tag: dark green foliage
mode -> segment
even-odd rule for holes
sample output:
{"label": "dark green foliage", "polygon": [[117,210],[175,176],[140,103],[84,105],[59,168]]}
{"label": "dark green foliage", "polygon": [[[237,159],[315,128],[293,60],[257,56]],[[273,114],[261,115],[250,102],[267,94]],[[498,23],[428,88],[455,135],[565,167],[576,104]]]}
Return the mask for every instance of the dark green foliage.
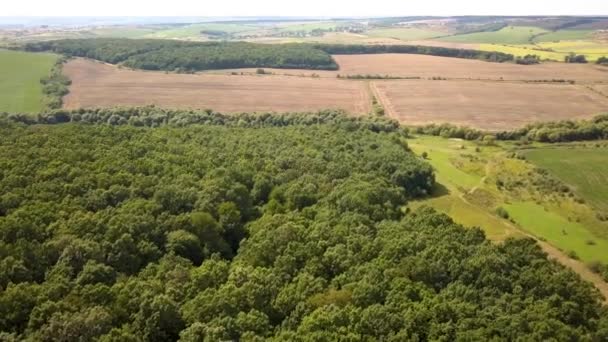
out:
{"label": "dark green foliage", "polygon": [[435,184],[431,167],[408,150],[403,131],[391,121],[380,119],[355,119],[332,113],[224,117],[207,113],[161,111],[150,107],[141,109],[57,112],[31,120],[56,124],[28,125],[0,119],[0,187],[3,191],[0,218],[0,338],[4,340],[59,341],[207,341],[230,340],[253,341],[496,340],[604,340],[608,335],[608,316],[601,306],[598,292],[569,270],[548,259],[532,239],[508,240],[500,245],[488,242],[479,228],[465,228],[427,207],[406,215],[402,209],[409,198],[429,193]]}
{"label": "dark green foliage", "polygon": [[508,219],[510,218],[509,214],[506,209],[502,208],[503,207],[498,207],[496,210],[496,214],[500,217],[504,219]]}
{"label": "dark green foliage", "polygon": [[596,62],[597,64],[604,65],[608,65],[608,57],[600,57]]}
{"label": "dark green foliage", "polygon": [[342,45],[320,44],[258,44],[242,42],[188,42],[172,40],[138,39],[98,38],[96,39],[70,39],[31,43],[26,44],[25,49],[29,51],[51,51],[69,56],[85,57],[134,68],[149,70],[159,70],[183,72],[192,72],[202,70],[256,67],[337,70],[338,66],[330,54],[350,54],[395,53],[419,54],[485,60],[495,62],[513,61],[513,56],[504,53],[434,47],[398,45]]}
{"label": "dark green foliage", "polygon": [[[497,140],[511,140],[534,141],[552,143],[575,141],[600,140],[608,139],[608,115],[600,115],[590,120],[582,120],[578,121],[570,120],[551,122],[541,122],[527,125],[523,128],[510,131],[497,132],[493,133]],[[479,130],[467,127],[456,126],[449,124],[432,124],[413,128],[413,132],[420,134],[439,136],[447,138],[458,138],[468,140],[479,140],[489,133]]]}
{"label": "dark green foliage", "polygon": [[440,47],[409,45],[376,45],[320,44],[316,44],[313,46],[330,54],[370,54],[393,53],[416,54],[449,57],[484,60],[492,62],[505,62],[514,60],[514,56],[510,54],[464,49],[457,49]]}
{"label": "dark green foliage", "polygon": [[328,54],[307,44],[256,44],[241,42],[188,42],[172,40],[141,39],[137,40],[104,38],[102,39],[71,39],[27,44],[25,48],[30,51],[51,51],[67,55],[91,58],[115,64],[119,63],[129,67],[147,70],[160,70],[186,72],[213,69],[244,68],[251,67],[318,69],[334,70],[338,68],[332,57]]}
{"label": "dark green foliage", "polygon": [[580,55],[570,54],[564,58],[564,61],[567,63],[579,63],[583,64],[588,63],[588,62],[585,55]]}
{"label": "dark green foliage", "polygon": [[60,109],[63,103],[62,98],[70,92],[68,88],[71,83],[71,80],[65,76],[62,72],[63,63],[65,62],[65,58],[60,58],[51,71],[50,75],[41,79],[40,82],[42,85],[42,90],[45,96],[44,100],[47,108],[50,109]]}
{"label": "dark green foliage", "polygon": [[518,57],[516,58],[516,62],[517,64],[526,65],[539,64],[540,62],[540,57],[536,55],[531,55],[529,54],[523,57]]}

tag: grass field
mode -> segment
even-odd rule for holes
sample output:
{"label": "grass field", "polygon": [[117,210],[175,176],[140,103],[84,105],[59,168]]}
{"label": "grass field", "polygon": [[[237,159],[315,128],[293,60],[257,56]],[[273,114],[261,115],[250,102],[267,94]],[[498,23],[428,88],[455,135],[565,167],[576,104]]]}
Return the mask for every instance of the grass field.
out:
{"label": "grass field", "polygon": [[598,238],[593,234],[582,224],[574,221],[570,221],[557,213],[552,211],[546,210],[544,206],[529,202],[517,202],[519,203],[505,204],[504,206],[516,223],[523,227],[529,232],[538,237],[541,237],[553,245],[567,253],[573,251],[584,261],[595,261],[608,262],[608,245],[608,240]]}
{"label": "grass field", "polygon": [[608,213],[608,147],[603,147],[599,148],[593,147],[548,147],[529,150],[525,152],[526,157],[532,162],[540,167],[549,171],[564,182],[572,186],[578,194],[598,209]]}
{"label": "grass field", "polygon": [[51,54],[35,53],[31,53],[16,51],[0,50],[0,111],[34,113],[43,110],[43,101],[42,87],[40,83],[41,78],[48,75],[50,71],[57,59],[57,55]]}
{"label": "grass field", "polygon": [[[492,212],[492,208],[482,207],[471,202],[463,195],[484,183],[484,176],[476,172],[466,172],[455,165],[461,153],[468,153],[476,148],[472,143],[464,141],[425,136],[419,136],[414,139],[407,141],[411,149],[418,154],[427,153],[428,157],[427,161],[433,166],[436,172],[436,180],[439,185],[439,192],[432,197],[419,201],[411,202],[410,207],[415,208],[426,204],[450,216],[457,222],[469,226],[481,227],[489,238],[496,241],[501,241],[508,237],[523,236],[517,230],[506,221],[499,218]],[[486,157],[491,156],[496,150],[483,151]],[[462,150],[463,145],[466,149]]]}
{"label": "grass field", "polygon": [[537,55],[542,59],[563,62],[565,57],[572,53],[586,55],[588,62],[595,62],[599,57],[608,56],[608,44],[604,44],[592,41],[561,41],[559,42],[541,42],[534,44],[508,45],[504,44],[480,44],[478,48],[484,51],[496,51],[511,54],[522,57],[529,54]]}
{"label": "grass field", "polygon": [[304,31],[308,32],[319,29],[325,30],[332,29],[336,28],[339,24],[335,22],[314,22],[312,23],[303,23],[291,24],[281,25],[277,30],[284,32],[291,32]]}
{"label": "grass field", "polygon": [[553,42],[567,40],[586,40],[591,38],[593,30],[558,30],[558,31],[541,34],[537,36],[532,40],[535,42]]}
{"label": "grass field", "polygon": [[146,38],[147,36],[155,34],[159,30],[152,28],[128,27],[109,27],[105,28],[101,28],[95,29],[89,32],[96,37],[119,38],[128,38],[133,39]]}
{"label": "grass field", "polygon": [[150,38],[177,39],[199,38],[202,37],[201,31],[207,30],[216,31],[220,31],[228,33],[236,33],[255,30],[259,27],[249,25],[239,24],[206,23],[201,24],[196,24],[188,25],[171,29],[163,30],[150,34],[145,37]]}
{"label": "grass field", "polygon": [[583,54],[587,56],[589,60],[595,60],[600,57],[604,56],[608,56],[608,44],[604,44],[596,42],[590,41],[562,41],[557,43],[553,42],[549,42],[537,44],[540,47],[544,49],[551,49],[557,52],[570,53]]}
{"label": "grass field", "polygon": [[415,28],[388,28],[386,29],[377,29],[368,31],[366,34],[372,37],[380,37],[393,38],[405,41],[411,41],[428,39],[447,35],[447,33],[445,32],[423,29]]}
{"label": "grass field", "polygon": [[563,62],[568,53],[550,51],[542,50],[541,46],[531,45],[522,45],[514,46],[510,45],[494,44],[480,44],[479,49],[485,51],[494,51],[506,53],[511,54],[517,57],[523,57],[530,54],[539,56],[543,60],[547,60],[554,61]]}
{"label": "grass field", "polygon": [[491,44],[525,44],[529,43],[533,36],[547,31],[543,29],[534,27],[518,27],[508,26],[498,31],[488,32],[481,32],[457,35],[439,38],[439,40],[450,42],[470,43]]}
{"label": "grass field", "polygon": [[[593,209],[586,204],[578,204],[572,199],[561,197],[553,198],[537,193],[531,188],[520,188],[513,192],[498,189],[495,184],[497,176],[507,174],[524,180],[535,165],[525,161],[507,158],[507,146],[480,146],[473,142],[429,136],[417,136],[407,142],[416,154],[428,153],[427,161],[435,168],[438,190],[434,196],[409,204],[414,208],[423,205],[428,205],[453,217],[455,221],[470,226],[481,226],[491,240],[500,240],[512,236],[522,236],[527,233],[546,241],[566,254],[573,250],[583,262],[596,261],[608,262],[608,224],[602,223],[595,218]],[[591,176],[603,170],[596,165],[605,165],[606,152],[599,149],[589,157],[579,156],[578,161],[591,160],[588,173]],[[506,209],[514,223],[498,217],[494,212],[498,206]],[[574,149],[572,154],[562,154],[561,159],[569,159],[577,153]],[[608,198],[604,192],[595,196]],[[543,156],[545,148],[537,152]],[[554,159],[559,159],[556,152]]]}

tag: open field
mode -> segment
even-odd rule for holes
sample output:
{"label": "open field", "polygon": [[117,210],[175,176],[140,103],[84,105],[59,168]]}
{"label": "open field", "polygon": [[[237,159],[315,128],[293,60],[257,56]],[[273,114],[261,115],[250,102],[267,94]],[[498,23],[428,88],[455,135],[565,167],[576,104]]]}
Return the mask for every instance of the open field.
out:
{"label": "open field", "polygon": [[311,111],[334,108],[346,110],[353,113],[368,113],[371,101],[365,83],[337,80],[272,76],[241,76],[168,74],[161,72],[149,72],[120,69],[114,66],[82,59],[75,59],[65,65],[64,72],[72,81],[69,95],[64,98],[65,108],[116,106],[132,106],[153,104],[171,108],[211,108],[220,112],[267,111]]}
{"label": "open field", "polygon": [[[329,77],[333,78],[339,75],[386,75],[404,77],[418,77],[427,78],[438,77],[454,79],[467,79],[528,81],[562,79],[574,80],[578,83],[595,82],[608,82],[608,68],[591,64],[581,64],[545,63],[527,66],[510,63],[493,63],[475,60],[444,57],[404,54],[373,54],[371,55],[333,55],[340,68],[338,71],[279,69],[264,68],[270,72],[280,75],[308,76],[315,74],[321,77]],[[256,69],[241,69],[215,70],[208,72],[223,74],[235,72],[254,73]]]}
{"label": "open field", "polygon": [[187,25],[170,29],[160,30],[146,36],[146,38],[178,39],[203,39],[204,35],[200,31],[219,31],[229,33],[236,33],[255,30],[259,27],[239,24],[209,23],[203,23],[201,24],[197,24]]}
{"label": "open field", "polygon": [[57,60],[58,56],[54,54],[42,53],[31,53],[16,51],[0,50],[0,112],[4,111],[9,112],[21,112],[34,113],[43,110],[43,98],[42,87],[40,83],[41,78],[49,75],[51,69]]}
{"label": "open field", "polygon": [[388,28],[386,29],[376,29],[368,31],[367,34],[372,37],[382,37],[393,38],[405,41],[415,41],[433,38],[447,35],[450,33],[433,30],[424,29],[416,28]]}
{"label": "open field", "polygon": [[316,22],[308,23],[287,23],[283,25],[280,25],[277,27],[278,31],[285,32],[294,32],[303,31],[310,32],[314,30],[324,30],[333,29],[340,25],[336,22]]}
{"label": "open field", "polygon": [[553,42],[565,40],[583,40],[591,38],[592,34],[595,31],[589,30],[560,30],[558,31],[545,33],[534,37],[533,42]]}
{"label": "open field", "polygon": [[538,56],[542,59],[563,62],[565,57],[572,53],[585,55],[589,62],[594,62],[599,58],[603,56],[608,56],[608,44],[604,44],[591,41],[561,41],[559,42],[542,42],[535,44],[508,45],[504,44],[479,44],[478,49],[485,51],[496,51],[511,54],[522,57],[529,54],[533,54]]}
{"label": "open field", "polygon": [[559,147],[550,147],[527,150],[525,154],[528,160],[552,173],[564,182],[573,187],[578,194],[598,209],[608,213],[608,164],[608,148],[586,147],[574,146],[576,147],[563,146]]}
{"label": "open field", "polygon": [[481,32],[450,36],[439,38],[439,40],[451,42],[472,43],[501,44],[524,44],[529,43],[534,36],[547,31],[536,27],[519,27],[509,26],[497,31],[487,32]]}
{"label": "open field", "polygon": [[400,80],[396,81],[377,81],[372,83],[388,114],[403,123],[413,125],[448,122],[457,125],[462,125],[491,130],[502,130],[520,127],[528,123],[539,121],[553,121],[562,119],[587,118],[608,110],[608,99],[581,86],[574,85],[534,84],[473,81],[441,81]]}
{"label": "open field", "polygon": [[344,74],[377,74],[408,77],[435,77],[473,79],[536,80],[566,79],[580,81],[608,81],[608,68],[595,65],[567,65],[563,63],[547,63],[526,66],[509,63],[493,63],[475,60],[432,56],[401,54],[377,54],[375,55],[337,55],[333,57],[341,68],[337,73]]}
{"label": "open field", "polygon": [[[608,225],[597,220],[592,209],[586,204],[577,204],[573,200],[560,197],[553,199],[526,186],[530,182],[526,180],[534,166],[528,162],[507,157],[508,146],[479,146],[475,142],[426,136],[417,136],[407,142],[416,154],[428,153],[428,162],[435,168],[438,190],[432,197],[410,203],[410,207],[415,208],[425,204],[449,215],[457,222],[471,226],[480,226],[489,238],[495,241],[501,241],[509,237],[533,236],[539,239],[538,243],[549,256],[570,267],[585,279],[594,283],[604,295],[608,297],[608,284],[587,268],[585,262],[596,261],[608,262],[608,254],[604,252],[608,246]],[[505,176],[518,178],[522,185],[514,193],[496,188],[496,179]],[[498,217],[495,210],[498,206],[505,208],[514,222]],[[574,260],[567,255],[572,250],[582,259]]]}

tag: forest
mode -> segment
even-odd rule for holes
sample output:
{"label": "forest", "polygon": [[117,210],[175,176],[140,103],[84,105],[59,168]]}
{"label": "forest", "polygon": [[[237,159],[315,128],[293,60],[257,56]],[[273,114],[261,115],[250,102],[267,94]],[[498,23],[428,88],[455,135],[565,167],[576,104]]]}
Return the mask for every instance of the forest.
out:
{"label": "forest", "polygon": [[308,69],[337,70],[339,67],[330,54],[360,54],[393,53],[418,54],[483,60],[493,62],[514,61],[513,55],[503,53],[438,47],[395,45],[345,45],[292,43],[288,44],[260,44],[241,42],[190,42],[171,40],[99,38],[96,39],[70,39],[30,43],[26,44],[24,48],[28,51],[51,51],[69,56],[86,57],[114,64],[121,64],[128,67],[149,70],[158,70],[184,72],[191,72],[204,70],[257,67],[297,69]]}
{"label": "forest", "polygon": [[87,57],[114,64],[121,64],[128,67],[149,70],[159,70],[185,72],[189,72],[213,69],[242,68],[253,67],[317,69],[335,70],[339,68],[330,55],[310,45],[302,44],[257,44],[242,42],[189,42],[173,40],[145,39],[119,39],[106,38],[102,39],[69,39],[25,44],[25,49],[29,51],[51,51],[69,56]]}
{"label": "forest", "polygon": [[435,185],[433,168],[407,148],[406,131],[393,121],[380,118],[354,118],[335,112],[225,116],[210,112],[180,112],[147,108],[66,112],[57,111],[31,119],[8,114],[0,115],[0,316],[0,341],[216,341],[220,340],[267,341],[542,340],[608,340],[608,312],[600,303],[600,293],[570,270],[548,259],[533,239],[511,239],[497,245],[488,241],[480,228],[466,228],[425,206],[413,212],[402,209],[409,200],[432,193]]}

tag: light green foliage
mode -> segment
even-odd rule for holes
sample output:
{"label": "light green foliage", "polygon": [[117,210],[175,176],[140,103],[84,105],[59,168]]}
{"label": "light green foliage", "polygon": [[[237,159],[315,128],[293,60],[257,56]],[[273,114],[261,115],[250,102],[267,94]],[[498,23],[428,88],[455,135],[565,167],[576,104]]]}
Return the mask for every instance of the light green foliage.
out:
{"label": "light green foliage", "polygon": [[547,31],[536,27],[510,26],[507,26],[497,31],[485,32],[480,32],[458,35],[439,38],[440,41],[463,43],[496,44],[528,44],[534,36]]}
{"label": "light green foliage", "polygon": [[44,53],[31,53],[18,51],[0,50],[0,112],[13,112],[34,113],[40,111],[44,108],[41,79],[48,76],[58,56],[54,54]]}

